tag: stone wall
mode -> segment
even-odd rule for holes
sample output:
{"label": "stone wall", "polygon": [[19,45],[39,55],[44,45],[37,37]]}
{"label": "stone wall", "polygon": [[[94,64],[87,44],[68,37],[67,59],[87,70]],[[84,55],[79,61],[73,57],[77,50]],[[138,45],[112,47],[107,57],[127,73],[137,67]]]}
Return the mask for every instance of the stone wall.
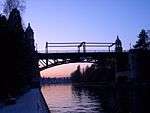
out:
{"label": "stone wall", "polygon": [[132,81],[143,82],[150,81],[150,51],[148,50],[143,51],[145,50],[130,50],[129,53],[129,72],[130,70],[129,80]]}

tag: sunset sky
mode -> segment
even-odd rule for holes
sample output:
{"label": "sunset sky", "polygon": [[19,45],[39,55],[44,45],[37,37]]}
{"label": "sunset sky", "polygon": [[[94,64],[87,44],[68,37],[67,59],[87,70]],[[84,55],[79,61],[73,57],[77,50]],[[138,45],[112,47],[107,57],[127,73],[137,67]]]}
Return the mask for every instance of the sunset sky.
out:
{"label": "sunset sky", "polygon": [[44,49],[46,41],[51,42],[65,42],[80,41],[101,42],[114,42],[117,35],[119,35],[125,49],[129,49],[130,42],[133,45],[137,39],[137,36],[141,29],[150,29],[150,12],[149,8],[150,0],[35,0],[26,0],[26,9],[23,15],[23,20],[26,26],[29,21],[33,29],[34,29],[36,42],[38,43],[38,49]]}
{"label": "sunset sky", "polygon": [[[49,42],[69,42],[76,41],[74,42],[82,41],[89,42],[87,41],[94,42],[114,42],[118,34],[125,49],[130,49],[130,42],[132,47],[134,45],[137,39],[137,36],[142,29],[146,29],[146,30],[150,29],[150,0],[26,0],[26,8],[22,16],[23,18],[23,22],[27,27],[27,23],[30,22],[35,34],[35,41],[38,45],[38,50],[44,50],[45,45],[46,41]],[[62,69],[59,67],[53,69],[49,69],[49,73],[55,72],[59,75],[67,71],[67,67],[69,71],[75,66],[73,64],[71,69],[70,68],[71,65]],[[2,7],[0,7],[0,8],[2,12]]]}
{"label": "sunset sky", "polygon": [[69,63],[71,64],[66,64],[57,66],[47,69],[43,71],[41,71],[42,78],[43,77],[53,77],[51,78],[56,77],[69,77],[72,72],[76,70],[78,65],[80,65],[81,69],[82,72],[83,68],[84,68],[88,65],[89,66],[91,66],[91,63],[71,63],[73,64]]}

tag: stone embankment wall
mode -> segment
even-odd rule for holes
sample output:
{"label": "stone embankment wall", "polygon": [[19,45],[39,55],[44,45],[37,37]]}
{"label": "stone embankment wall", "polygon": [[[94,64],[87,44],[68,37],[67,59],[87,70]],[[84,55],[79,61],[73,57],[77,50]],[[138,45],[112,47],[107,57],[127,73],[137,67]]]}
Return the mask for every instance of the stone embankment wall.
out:
{"label": "stone embankment wall", "polygon": [[115,82],[123,82],[128,81],[129,69],[129,57],[127,56],[129,56],[128,52],[124,53],[120,52],[121,53],[117,53],[116,55],[115,70]]}
{"label": "stone embankment wall", "polygon": [[150,71],[150,50],[130,50],[129,53],[129,73],[130,71],[129,79],[130,81],[141,82],[145,82],[150,81],[150,73],[149,75]]}
{"label": "stone embankment wall", "polygon": [[40,103],[39,109],[40,107],[40,113],[51,113],[49,109],[45,99],[41,91],[42,90],[39,90],[40,94],[39,102],[40,100],[39,104]]}

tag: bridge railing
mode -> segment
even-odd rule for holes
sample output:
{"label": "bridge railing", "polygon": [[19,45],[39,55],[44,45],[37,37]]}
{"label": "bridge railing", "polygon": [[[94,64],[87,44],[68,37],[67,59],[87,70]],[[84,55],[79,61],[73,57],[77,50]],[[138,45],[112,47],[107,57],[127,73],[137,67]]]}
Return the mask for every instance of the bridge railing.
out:
{"label": "bridge railing", "polygon": [[[79,53],[78,50],[48,50],[48,53]],[[96,53],[101,52],[115,52],[115,50],[109,50],[111,51],[107,50],[86,50],[86,53],[93,53],[93,52],[95,53],[98,52]],[[46,53],[45,50],[38,50],[38,53]],[[80,53],[85,53],[82,51],[80,51]],[[126,50],[123,51],[126,52]]]}

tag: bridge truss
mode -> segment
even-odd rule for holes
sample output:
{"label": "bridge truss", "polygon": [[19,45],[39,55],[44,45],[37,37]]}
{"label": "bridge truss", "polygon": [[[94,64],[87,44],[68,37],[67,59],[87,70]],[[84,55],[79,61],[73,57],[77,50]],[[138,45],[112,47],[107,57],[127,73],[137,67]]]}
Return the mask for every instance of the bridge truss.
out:
{"label": "bridge truss", "polygon": [[[94,63],[98,61],[99,59],[109,57],[114,55],[114,50],[112,53],[111,48],[116,44],[114,43],[107,43],[89,42],[76,42],[58,43],[52,43],[46,42],[45,51],[45,53],[39,53],[39,65],[41,70],[58,65],[70,63],[81,62],[87,62]],[[48,48],[70,48],[73,47],[77,49],[77,51],[73,52],[74,51],[68,52],[62,52],[64,51],[57,53],[58,52],[53,52]],[[98,51],[100,52],[93,51],[89,52],[87,49],[88,47],[97,48],[107,48],[107,50],[103,51]]]}

